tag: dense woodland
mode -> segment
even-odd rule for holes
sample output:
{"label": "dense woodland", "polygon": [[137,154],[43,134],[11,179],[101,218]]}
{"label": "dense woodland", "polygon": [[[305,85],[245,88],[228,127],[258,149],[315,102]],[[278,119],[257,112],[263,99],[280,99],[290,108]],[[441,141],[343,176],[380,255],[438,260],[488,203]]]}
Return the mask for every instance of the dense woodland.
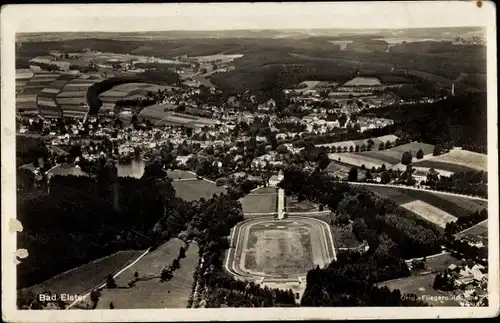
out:
{"label": "dense woodland", "polygon": [[481,153],[487,153],[487,102],[485,93],[476,94],[459,95],[432,103],[413,104],[413,105],[390,106],[373,110],[364,111],[361,115],[369,115],[393,119],[395,122],[391,129],[395,132],[400,131],[406,133],[410,139],[431,144],[442,144],[451,143],[456,146],[460,146],[465,149]]}

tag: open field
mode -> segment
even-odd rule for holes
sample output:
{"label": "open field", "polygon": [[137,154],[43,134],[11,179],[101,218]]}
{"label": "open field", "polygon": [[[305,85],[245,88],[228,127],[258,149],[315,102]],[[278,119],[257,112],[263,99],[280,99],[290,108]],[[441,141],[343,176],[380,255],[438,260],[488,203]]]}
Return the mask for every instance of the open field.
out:
{"label": "open field", "polygon": [[277,203],[278,195],[277,193],[273,194],[257,194],[251,193],[240,199],[240,203],[242,204],[243,214],[260,213],[268,213],[277,212]]}
{"label": "open field", "polygon": [[216,184],[208,182],[204,180],[188,180],[186,181],[176,181],[172,183],[176,191],[177,196],[188,201],[192,201],[200,199],[200,198],[209,199],[215,194],[219,194],[224,192],[227,190],[223,187],[217,187]]}
{"label": "open field", "polygon": [[[402,188],[392,187],[372,186],[366,185],[364,188],[392,201],[402,206],[409,211],[434,223],[442,223],[451,219],[450,216],[457,218],[467,216],[476,211],[482,210],[487,202],[475,200],[456,197],[451,197],[444,194],[414,190],[409,190]],[[460,202],[460,199],[465,200]]]}
{"label": "open field", "polygon": [[427,167],[431,168],[435,168],[456,172],[472,170],[478,170],[487,171],[488,166],[487,159],[487,155],[460,149],[454,149],[448,153],[438,156],[433,157],[425,160],[416,162],[415,166]]}
{"label": "open field", "polygon": [[426,220],[431,222],[437,225],[442,228],[445,228],[447,223],[456,221],[457,217],[453,216],[450,214],[434,206],[420,200],[417,200],[401,204],[400,206],[418,215]]}
{"label": "open field", "polygon": [[308,270],[317,266],[323,267],[329,264],[335,258],[335,254],[330,227],[323,221],[305,217],[292,216],[282,220],[275,220],[271,217],[248,220],[240,223],[233,229],[231,239],[231,248],[228,253],[226,261],[226,269],[232,274],[239,278],[257,280],[261,278],[288,281],[297,281],[301,276],[305,276]]}
{"label": "open field", "polygon": [[103,258],[94,261],[58,275],[40,284],[32,286],[26,289],[31,291],[36,294],[47,290],[55,294],[59,294],[63,293],[70,294],[84,294],[91,291],[95,287],[105,282],[106,276],[118,272],[119,270],[132,262],[144,252],[142,251],[121,251]]}
{"label": "open field", "polygon": [[434,299],[431,297],[449,296],[445,293],[434,290],[432,287],[436,274],[426,274],[428,275],[415,276],[411,276],[383,282],[377,284],[379,287],[386,286],[391,290],[398,289],[403,293],[410,294],[415,294],[421,300],[432,306],[459,306],[459,304],[452,300],[444,300]]}
{"label": "open field", "polygon": [[[187,257],[180,260],[180,268],[173,272],[173,277],[170,281],[160,282],[159,276],[162,268],[172,264],[173,259],[177,258],[180,247],[186,245],[181,240],[174,238],[145,256],[135,264],[126,270],[119,276],[115,280],[118,286],[118,289],[104,289],[102,290],[97,309],[108,309],[111,301],[117,309],[152,308],[185,308],[191,291],[194,271],[198,263],[198,248],[196,244],[190,244],[185,256]],[[132,287],[128,288],[128,281],[132,279],[135,272],[138,272],[140,280]],[[75,308],[82,306],[83,304],[79,304]]]}
{"label": "open field", "polygon": [[363,164],[367,169],[371,169],[373,167],[377,168],[382,166],[384,163],[388,168],[391,164],[380,160],[375,158],[370,157],[353,153],[330,153],[328,155],[330,159],[339,162],[353,166],[361,167]]}
{"label": "open field", "polygon": [[195,175],[191,172],[180,170],[167,170],[167,176],[173,179],[173,180],[182,179],[195,179],[196,177],[196,175]]}
{"label": "open field", "polygon": [[488,220],[485,220],[470,228],[466,230],[455,235],[456,238],[460,239],[467,238],[471,238],[475,240],[477,239],[481,241],[484,245],[488,246]]}

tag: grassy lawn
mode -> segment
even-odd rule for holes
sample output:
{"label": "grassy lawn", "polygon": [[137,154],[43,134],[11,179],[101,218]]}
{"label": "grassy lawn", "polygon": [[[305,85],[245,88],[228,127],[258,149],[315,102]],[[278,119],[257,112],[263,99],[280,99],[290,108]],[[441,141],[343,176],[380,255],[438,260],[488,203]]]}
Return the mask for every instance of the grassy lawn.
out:
{"label": "grassy lawn", "polygon": [[195,179],[196,177],[197,176],[191,173],[191,172],[180,170],[168,170],[166,175],[174,180],[181,179]]}
{"label": "grassy lawn", "polygon": [[215,194],[219,194],[225,192],[226,190],[223,186],[219,187],[212,183],[202,180],[196,180],[191,181],[177,181],[172,183],[176,191],[176,195],[183,199],[188,201],[192,201],[200,199],[200,198],[209,199]]}
{"label": "grassy lawn", "polygon": [[422,300],[432,306],[459,306],[459,304],[452,300],[438,300],[430,299],[427,297],[442,296],[448,296],[447,294],[434,290],[432,287],[436,274],[428,274],[427,275],[417,276],[411,276],[407,277],[384,282],[377,284],[379,287],[383,286],[387,286],[390,290],[399,289],[401,293],[410,294],[414,294]]}
{"label": "grassy lawn", "polygon": [[278,194],[261,194],[257,195],[249,194],[239,200],[242,205],[243,213],[266,213],[277,212],[277,202]]}
{"label": "grassy lawn", "polygon": [[121,251],[111,255],[73,269],[56,276],[40,284],[26,288],[36,294],[47,290],[54,293],[79,294],[84,294],[90,291],[95,287],[105,282],[106,276],[117,272],[122,268],[131,263],[145,251]]}
{"label": "grassy lawn", "polygon": [[[160,282],[159,276],[161,268],[171,264],[173,260],[178,256],[179,249],[185,243],[178,239],[173,239],[168,242],[144,257],[140,261],[116,278],[118,289],[103,289],[97,308],[98,309],[108,309],[111,301],[117,309],[163,308],[185,308],[191,291],[193,280],[193,275],[198,263],[198,248],[196,244],[190,244],[185,256],[187,257],[180,260],[180,268],[174,271],[173,277],[170,281]],[[126,283],[131,279],[136,271],[143,280],[136,282],[136,286],[129,288]]]}

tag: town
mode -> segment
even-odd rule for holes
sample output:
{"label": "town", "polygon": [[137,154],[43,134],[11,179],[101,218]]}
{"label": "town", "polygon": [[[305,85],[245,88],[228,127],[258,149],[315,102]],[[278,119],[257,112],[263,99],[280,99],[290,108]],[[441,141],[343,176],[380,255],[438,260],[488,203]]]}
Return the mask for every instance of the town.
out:
{"label": "town", "polygon": [[[16,81],[16,150],[18,217],[25,229],[18,234],[18,244],[31,252],[18,266],[18,308],[23,309],[70,309],[349,306],[488,306],[488,171],[485,81],[483,43],[478,35],[440,41],[416,40],[394,44],[378,39],[365,39],[354,36],[345,49],[331,41],[331,55],[299,38],[294,42],[272,39],[292,54],[266,39],[211,39],[213,50],[204,49],[188,38],[178,40],[183,50],[167,38],[163,41],[71,38],[61,39],[21,37],[17,40]],[[433,69],[443,59],[431,53],[438,49],[460,73]],[[57,236],[64,247],[48,248]],[[36,296],[70,294],[71,299]],[[351,63],[348,56],[363,59],[364,63]]]}

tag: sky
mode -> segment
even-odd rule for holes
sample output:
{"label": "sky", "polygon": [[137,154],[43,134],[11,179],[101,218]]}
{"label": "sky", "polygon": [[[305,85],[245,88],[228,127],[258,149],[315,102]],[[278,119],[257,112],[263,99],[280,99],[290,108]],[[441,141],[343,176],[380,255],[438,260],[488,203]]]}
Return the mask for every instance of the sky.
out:
{"label": "sky", "polygon": [[471,26],[484,26],[494,24],[494,7],[492,3],[483,1],[482,7],[478,8],[475,1],[438,1],[434,2],[379,2],[339,3],[290,3],[178,4],[157,4],[87,5],[9,5],[2,9],[2,28],[13,29],[17,32],[59,32],[84,31],[93,32],[98,31],[117,32],[183,30],[200,30],[287,29],[354,28],[359,29],[448,27]]}

